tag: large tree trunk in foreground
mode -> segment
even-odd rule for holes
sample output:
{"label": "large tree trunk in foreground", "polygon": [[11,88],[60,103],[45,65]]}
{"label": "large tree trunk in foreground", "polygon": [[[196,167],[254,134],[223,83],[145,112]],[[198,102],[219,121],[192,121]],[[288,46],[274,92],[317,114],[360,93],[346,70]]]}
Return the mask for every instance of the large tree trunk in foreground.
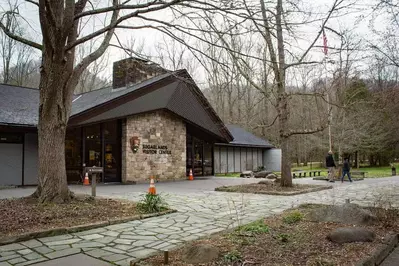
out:
{"label": "large tree trunk in foreground", "polygon": [[48,53],[43,53],[43,58],[41,70],[40,95],[39,118],[38,129],[39,143],[38,152],[39,157],[38,186],[34,195],[39,199],[39,202],[54,202],[59,203],[68,202],[71,198],[72,194],[69,190],[67,183],[65,160],[65,138],[67,125],[72,101],[73,89],[77,82],[72,79],[73,63],[62,59],[54,60],[54,54],[50,52]]}
{"label": "large tree trunk in foreground", "polygon": [[64,152],[65,146],[65,137],[66,127],[61,125],[59,120],[57,117],[57,111],[54,111],[55,115],[46,118],[41,115],[39,125],[39,169],[38,186],[35,194],[38,198],[40,202],[51,202],[49,201],[60,203],[70,201],[71,195],[67,183]]}

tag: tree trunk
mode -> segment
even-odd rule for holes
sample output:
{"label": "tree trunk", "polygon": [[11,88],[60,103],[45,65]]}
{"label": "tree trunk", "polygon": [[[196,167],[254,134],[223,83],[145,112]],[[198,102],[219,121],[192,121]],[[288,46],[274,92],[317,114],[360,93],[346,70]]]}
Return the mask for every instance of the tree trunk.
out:
{"label": "tree trunk", "polygon": [[77,80],[71,81],[72,69],[71,63],[64,60],[53,60],[53,53],[43,53],[43,60],[41,69],[40,88],[40,100],[39,111],[38,134],[39,138],[38,153],[39,157],[38,186],[34,195],[38,198],[39,202],[50,202],[61,203],[70,201],[72,194],[69,190],[67,183],[65,160],[65,139],[66,131],[70,110],[72,104],[73,88],[77,85]]}
{"label": "tree trunk", "polygon": [[287,129],[288,117],[289,112],[288,107],[287,97],[284,92],[279,95],[278,101],[279,123],[280,134],[281,148],[282,157],[281,166],[281,186],[288,187],[292,187],[293,185],[291,173],[291,170],[289,137],[285,134]]}
{"label": "tree trunk", "polygon": [[282,154],[281,169],[281,186],[287,187],[291,187],[293,185],[292,181],[291,172],[291,165],[290,158],[289,153],[290,155],[289,147],[289,143],[288,138],[284,137],[282,138],[281,139],[281,150]]}
{"label": "tree trunk", "polygon": [[61,203],[69,201],[72,195],[71,194],[68,187],[67,182],[64,151],[65,147],[65,139],[66,127],[60,125],[60,122],[56,115],[46,118],[41,115],[39,125],[39,171],[38,186],[35,194],[38,198],[40,202],[52,202]]}

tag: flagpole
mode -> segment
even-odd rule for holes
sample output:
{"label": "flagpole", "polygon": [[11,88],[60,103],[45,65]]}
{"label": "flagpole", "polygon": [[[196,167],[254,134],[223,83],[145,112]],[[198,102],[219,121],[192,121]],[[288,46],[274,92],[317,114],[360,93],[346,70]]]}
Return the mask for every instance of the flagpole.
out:
{"label": "flagpole", "polygon": [[327,101],[328,121],[328,127],[329,147],[329,151],[332,151],[332,138],[331,131],[332,115],[332,111],[330,101],[330,96],[328,91],[327,90],[327,62],[328,54],[327,39],[324,29],[323,30],[323,42],[325,58],[324,59],[325,79],[325,89],[327,96]]}

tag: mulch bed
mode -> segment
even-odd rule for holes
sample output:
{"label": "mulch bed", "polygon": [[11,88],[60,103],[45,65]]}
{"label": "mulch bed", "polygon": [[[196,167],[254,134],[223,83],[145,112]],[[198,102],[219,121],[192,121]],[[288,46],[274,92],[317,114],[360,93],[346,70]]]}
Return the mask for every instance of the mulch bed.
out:
{"label": "mulch bed", "polygon": [[64,227],[68,227],[110,220],[118,218],[130,217],[141,213],[136,209],[136,204],[132,202],[119,200],[85,197],[81,197],[75,197],[70,203],[64,204],[38,204],[34,198],[4,199],[0,200],[0,238],[25,234],[55,228]]}
{"label": "mulch bed", "polygon": [[244,193],[265,194],[272,195],[283,195],[287,196],[294,195],[318,191],[332,188],[332,186],[311,185],[303,184],[295,184],[291,187],[282,187],[278,182],[268,181],[261,181],[260,183],[239,185],[233,186],[224,186],[216,188],[215,191],[229,192]]}
{"label": "mulch bed", "polygon": [[[334,223],[319,223],[306,220],[306,213],[315,205],[306,205],[294,210],[289,210],[279,215],[267,218],[251,225],[244,226],[233,231],[193,242],[192,244],[209,244],[219,249],[220,253],[218,258],[208,263],[200,264],[209,266],[224,265],[309,265],[316,266],[326,265],[330,266],[339,265],[354,265],[371,254],[383,243],[385,236],[390,232],[399,230],[399,210],[389,210],[379,209],[381,217],[386,217],[375,226],[364,226],[376,232],[376,238],[374,242],[337,244],[329,241],[325,238],[331,230],[345,225]],[[188,265],[182,258],[189,245],[185,245],[184,247],[170,252],[169,257],[169,265],[181,266]],[[138,265],[162,265],[163,256],[159,255],[143,261]],[[298,211],[304,215],[303,219],[294,223],[287,223],[285,219],[289,214]]]}

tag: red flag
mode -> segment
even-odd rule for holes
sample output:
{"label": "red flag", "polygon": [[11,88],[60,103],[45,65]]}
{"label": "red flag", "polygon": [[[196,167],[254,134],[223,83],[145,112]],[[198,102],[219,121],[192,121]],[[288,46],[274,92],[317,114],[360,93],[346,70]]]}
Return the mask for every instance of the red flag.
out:
{"label": "red flag", "polygon": [[326,56],[328,54],[327,39],[324,29],[323,30],[323,51]]}

